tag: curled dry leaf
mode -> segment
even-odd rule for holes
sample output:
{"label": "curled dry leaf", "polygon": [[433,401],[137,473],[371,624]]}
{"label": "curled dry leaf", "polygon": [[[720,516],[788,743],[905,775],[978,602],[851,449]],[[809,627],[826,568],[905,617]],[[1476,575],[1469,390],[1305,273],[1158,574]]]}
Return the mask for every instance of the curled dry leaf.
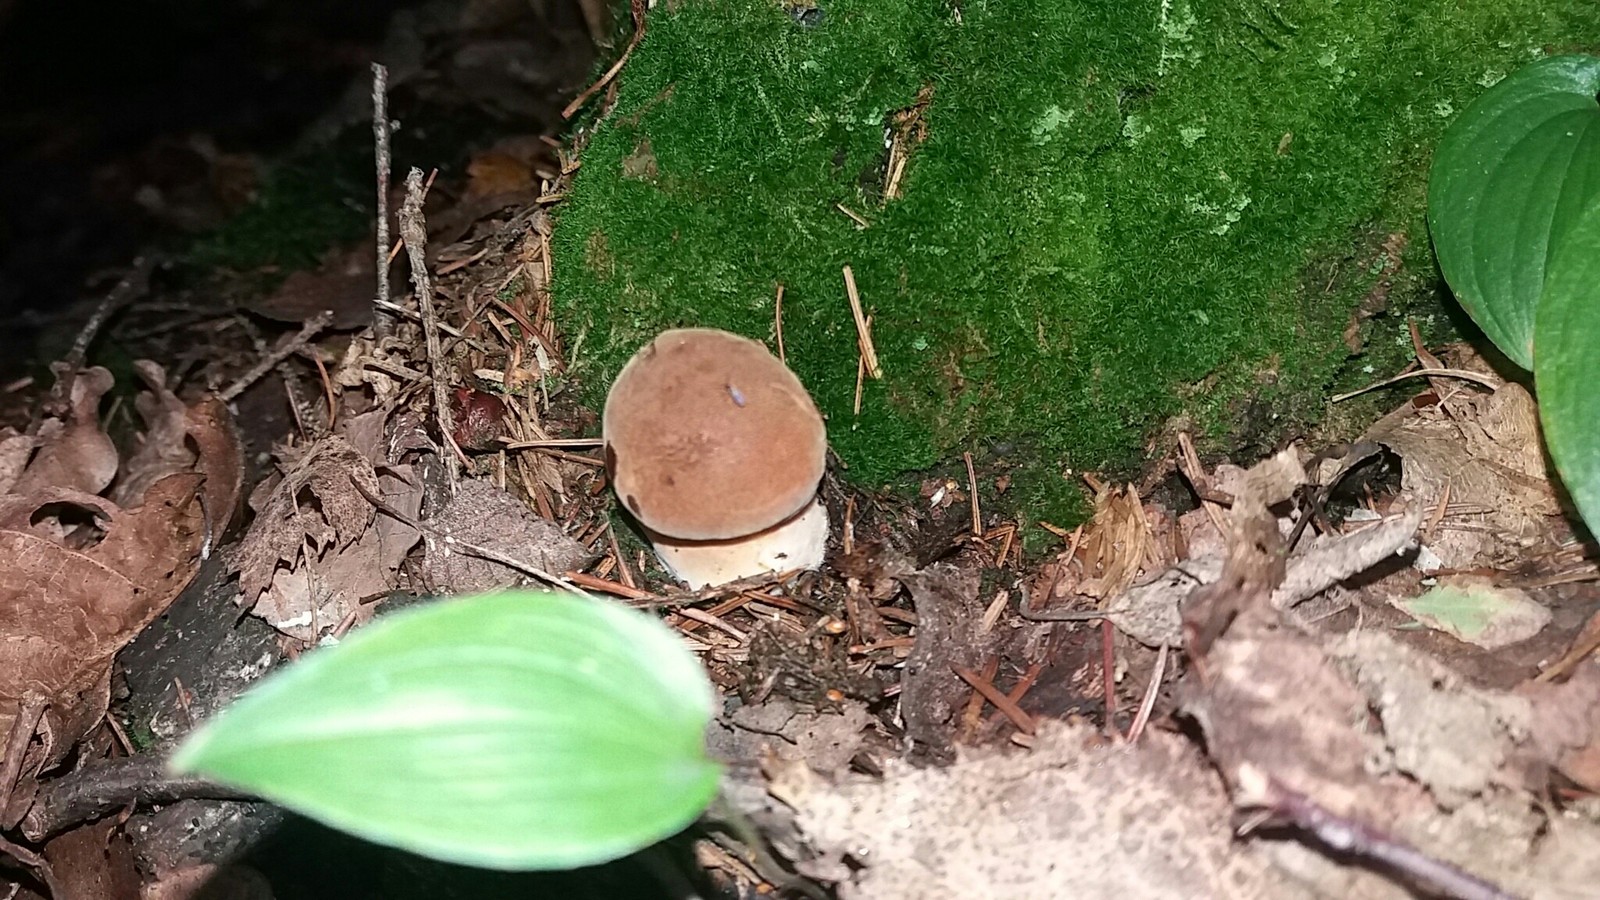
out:
{"label": "curled dry leaf", "polygon": [[304,448],[280,450],[282,477],[264,481],[249,498],[258,515],[235,551],[232,560],[240,572],[243,605],[251,607],[270,584],[279,565],[296,570],[306,549],[317,555],[346,546],[361,536],[372,520],[374,509],[351,481],[358,482],[375,496],[378,491],[377,475],[369,461],[342,437],[330,436]]}
{"label": "curled dry leaf", "polygon": [[196,456],[188,441],[188,407],[166,387],[166,371],[153,361],[141,360],[134,363],[134,371],[149,389],[135,398],[135,406],[146,428],[125,463],[111,494],[113,501],[125,505],[143,496],[150,486],[167,475],[192,470]]}
{"label": "curled dry leaf", "polygon": [[41,443],[36,453],[11,488],[14,493],[25,494],[49,487],[59,487],[96,495],[108,486],[117,475],[119,459],[116,447],[98,424],[98,409],[101,398],[113,387],[113,378],[107,369],[95,367],[82,371],[72,383],[69,420],[47,422],[40,432]]}
{"label": "curled dry leaf", "polygon": [[[242,469],[241,447],[224,403],[209,398],[188,410],[186,436],[198,450],[193,470],[164,476],[126,507],[70,487],[48,486],[0,497],[0,556],[9,561],[0,571],[0,734],[8,730],[25,691],[43,692],[50,704],[39,727],[45,739],[30,763],[58,762],[103,715],[108,699],[110,663],[116,652],[166,609],[197,572],[203,549],[221,534],[238,499]],[[62,529],[46,527],[53,522],[93,522],[83,546],[67,547],[57,539]]]}
{"label": "curled dry leaf", "polygon": [[[274,627],[292,637],[309,643],[339,624],[366,600],[393,590],[399,565],[419,537],[410,525],[377,512],[366,496],[381,497],[392,509],[414,519],[421,507],[422,483],[407,466],[386,467],[381,477],[368,455],[341,436],[330,436],[298,451],[280,451],[287,464],[281,478],[264,483],[251,499],[259,514],[230,560],[240,571],[241,602]],[[370,452],[381,455],[381,446],[373,445]]]}
{"label": "curled dry leaf", "polygon": [[1433,511],[1441,500],[1449,499],[1448,512],[1425,543],[1445,568],[1464,569],[1495,565],[1515,559],[1525,547],[1548,541],[1560,510],[1544,460],[1535,403],[1526,390],[1514,383],[1506,383],[1491,394],[1460,393],[1452,398],[1448,410],[1441,405],[1418,410],[1409,404],[1383,418],[1369,430],[1365,438],[1389,447],[1402,458],[1402,486],[1425,510]]}
{"label": "curled dry leaf", "polygon": [[1093,523],[1085,538],[1080,556],[1083,560],[1087,576],[1076,585],[1077,592],[1095,598],[1104,598],[1121,593],[1133,583],[1137,574],[1156,554],[1151,542],[1150,529],[1136,488],[1132,484],[1122,487],[1106,486],[1096,492]]}

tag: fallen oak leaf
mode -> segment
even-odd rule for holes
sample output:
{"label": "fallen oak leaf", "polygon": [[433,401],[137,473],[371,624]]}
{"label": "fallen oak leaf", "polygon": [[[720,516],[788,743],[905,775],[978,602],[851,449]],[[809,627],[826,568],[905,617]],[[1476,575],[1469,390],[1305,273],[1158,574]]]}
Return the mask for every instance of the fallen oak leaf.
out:
{"label": "fallen oak leaf", "polygon": [[241,604],[249,610],[271,586],[276,572],[283,568],[295,573],[304,564],[308,551],[319,557],[331,550],[338,551],[359,539],[372,522],[375,510],[351,481],[375,495],[381,490],[373,465],[341,436],[328,436],[301,450],[280,450],[286,464],[281,479],[264,483],[250,499],[259,514],[228,560],[240,574]]}
{"label": "fallen oak leaf", "polygon": [[145,384],[147,389],[135,398],[134,405],[145,425],[144,433],[138,438],[135,447],[124,462],[110,496],[118,505],[128,505],[140,499],[154,483],[164,476],[193,470],[197,455],[188,442],[189,412],[187,405],[166,387],[166,372],[161,366],[148,360],[138,360],[133,365],[134,372]]}
{"label": "fallen oak leaf", "polygon": [[11,488],[13,493],[26,493],[52,486],[64,487],[97,495],[110,484],[118,471],[119,457],[115,446],[98,424],[98,407],[101,399],[113,386],[113,376],[103,367],[93,367],[80,373],[72,383],[69,421],[53,420],[53,427],[42,427],[40,433],[41,443],[33,457]]}
{"label": "fallen oak leaf", "polygon": [[[44,739],[30,761],[36,765],[58,762],[102,718],[109,700],[110,663],[116,652],[166,609],[197,572],[200,558],[231,516],[239,494],[242,466],[240,445],[224,404],[209,398],[190,409],[188,434],[198,450],[197,471],[171,475],[156,482],[134,507],[125,509],[102,497],[59,487],[0,497],[0,554],[12,564],[0,570],[0,733],[8,730],[25,693],[45,694],[50,704],[39,726]],[[42,509],[76,508],[104,537],[79,549],[63,546],[49,529],[34,524]]]}
{"label": "fallen oak leaf", "polygon": [[[1272,592],[1270,604],[1276,610],[1289,610],[1350,577],[1366,571],[1384,559],[1414,546],[1416,532],[1422,521],[1422,511],[1416,507],[1350,533],[1323,535],[1305,543],[1302,551],[1289,558],[1283,582]],[[1024,604],[1018,609],[1023,618],[1041,622],[1109,619],[1118,630],[1148,647],[1183,647],[1181,602],[1198,586],[1216,582],[1223,572],[1223,559],[1214,554],[1186,560],[1111,599],[1106,607],[1097,610],[1033,611]]]}
{"label": "fallen oak leaf", "polygon": [[9,427],[0,430],[0,494],[8,493],[26,466],[38,442],[34,436],[19,433]]}
{"label": "fallen oak leaf", "polygon": [[282,633],[306,643],[314,643],[321,634],[340,625],[349,617],[370,609],[366,601],[386,594],[398,585],[398,569],[420,536],[416,529],[388,514],[391,509],[413,520],[420,512],[424,492],[419,478],[413,477],[410,466],[391,466],[378,475],[380,495],[386,502],[371,524],[354,542],[325,552],[312,561],[303,555],[299,566],[275,569],[271,580],[250,611]]}

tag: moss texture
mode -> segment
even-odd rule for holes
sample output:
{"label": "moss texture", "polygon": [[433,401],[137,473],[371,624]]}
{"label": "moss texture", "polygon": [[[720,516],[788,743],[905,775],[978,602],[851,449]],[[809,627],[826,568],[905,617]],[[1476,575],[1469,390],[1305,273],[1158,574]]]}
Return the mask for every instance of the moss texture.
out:
{"label": "moss texture", "polygon": [[[1431,267],[1420,207],[1429,151],[1452,115],[1493,81],[1541,53],[1600,44],[1600,20],[1579,0],[1348,0],[1104,3],[1085,0],[824,0],[816,10],[748,0],[678,0],[652,12],[646,38],[625,68],[615,109],[596,126],[556,232],[556,300],[570,333],[583,335],[579,371],[598,393],[636,347],[661,328],[694,323],[771,338],[776,284],[784,283],[783,324],[788,358],[829,417],[831,441],[857,477],[874,484],[990,438],[1025,437],[1048,458],[1078,469],[1132,463],[1153,426],[1182,413],[1215,435],[1239,430],[1241,411],[1313,408],[1349,354],[1340,337],[1353,306],[1375,281],[1362,247],[1392,230],[1412,233],[1406,265]],[[869,312],[885,378],[867,382],[859,416],[852,414],[858,350],[840,269],[849,264]],[[886,133],[922,94],[925,141],[912,144],[897,198],[885,199]],[[839,204],[871,222],[859,229]]]}

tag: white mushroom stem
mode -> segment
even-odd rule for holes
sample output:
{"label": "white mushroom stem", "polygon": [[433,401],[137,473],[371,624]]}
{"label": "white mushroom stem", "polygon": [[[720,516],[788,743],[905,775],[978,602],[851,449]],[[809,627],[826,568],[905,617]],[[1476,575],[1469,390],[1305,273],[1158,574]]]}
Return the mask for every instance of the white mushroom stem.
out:
{"label": "white mushroom stem", "polygon": [[827,511],[820,501],[813,501],[800,512],[773,527],[746,537],[709,541],[685,541],[646,531],[664,567],[676,578],[696,590],[709,585],[717,585],[752,576],[797,569],[817,569],[824,559],[829,528]]}

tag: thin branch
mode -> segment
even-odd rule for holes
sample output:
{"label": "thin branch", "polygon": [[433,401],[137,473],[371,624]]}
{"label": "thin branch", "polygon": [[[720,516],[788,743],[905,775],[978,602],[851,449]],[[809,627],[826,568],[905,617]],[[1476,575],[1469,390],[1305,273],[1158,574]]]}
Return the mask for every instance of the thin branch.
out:
{"label": "thin branch", "polygon": [[1407,379],[1419,377],[1451,377],[1473,382],[1492,390],[1497,390],[1504,382],[1499,379],[1468,370],[1445,368],[1424,368],[1403,373],[1350,392],[1333,397],[1331,402],[1341,402],[1364,393],[1397,383]]}
{"label": "thin branch", "polygon": [[562,112],[563,119],[570,119],[588,100],[605,87],[616,77],[644,36],[646,25],[646,0],[631,0],[631,10],[634,23],[634,32],[622,54],[612,66],[593,84],[572,101]]}
{"label": "thin branch", "polygon": [[307,320],[298,334],[280,339],[276,347],[264,356],[253,366],[217,395],[225,402],[234,400],[275,366],[307,346],[313,338],[332,322],[333,316],[330,311],[325,311]]}
{"label": "thin branch", "polygon": [[373,325],[374,336],[379,344],[392,333],[393,321],[389,311],[390,292],[389,275],[389,223],[388,200],[392,164],[390,146],[391,123],[388,118],[386,98],[388,71],[382,64],[372,63],[373,85],[372,92],[376,177],[376,209],[377,225],[376,248],[376,307]]}
{"label": "thin branch", "polygon": [[49,412],[62,412],[69,408],[72,388],[78,372],[84,365],[90,345],[109,319],[122,308],[148,290],[149,277],[160,261],[154,256],[135,257],[129,271],[102,299],[77,335],[66,356],[55,367],[60,369],[46,407]]}
{"label": "thin branch", "polygon": [[1290,824],[1329,849],[1373,861],[1408,878],[1431,894],[1469,900],[1512,900],[1513,895],[1446,862],[1434,858],[1371,825],[1335,814],[1305,794],[1293,790],[1254,765],[1246,764],[1238,769],[1236,804],[1242,807],[1259,809],[1264,815],[1264,821]]}
{"label": "thin branch", "polygon": [[254,799],[251,794],[192,776],[173,776],[166,771],[166,759],[147,754],[129,758],[107,761],[88,767],[51,781],[43,787],[21,822],[22,833],[32,841],[41,841],[85,823],[97,820],[132,805],[167,804],[189,799],[234,800]]}
{"label": "thin branch", "polygon": [[449,394],[449,379],[440,350],[439,323],[433,300],[433,287],[426,263],[426,232],[423,211],[424,191],[422,170],[413,167],[407,176],[405,197],[398,223],[410,263],[411,277],[421,316],[432,383],[433,403],[449,485],[453,495],[459,476],[460,461],[452,450],[454,429]]}

